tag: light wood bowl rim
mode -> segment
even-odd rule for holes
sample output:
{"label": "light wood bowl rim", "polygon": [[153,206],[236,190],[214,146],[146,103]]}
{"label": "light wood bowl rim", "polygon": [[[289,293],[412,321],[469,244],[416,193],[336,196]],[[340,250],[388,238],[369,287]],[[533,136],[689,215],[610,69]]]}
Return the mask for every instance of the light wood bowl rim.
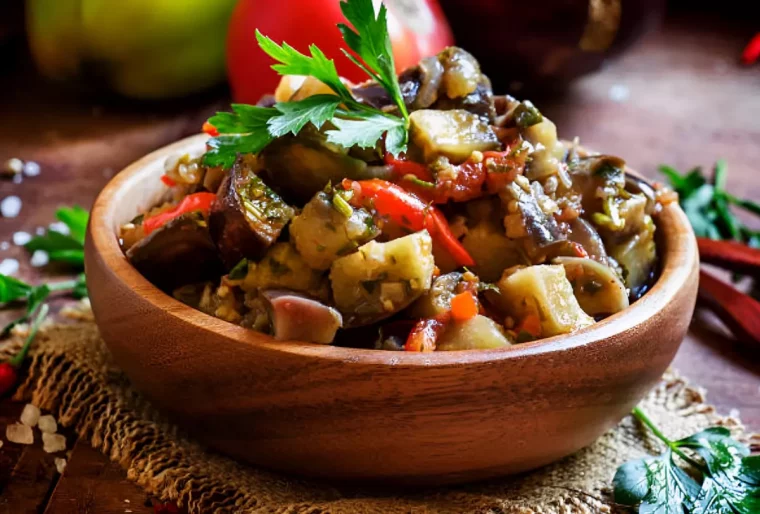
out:
{"label": "light wood bowl rim", "polygon": [[[333,361],[359,362],[392,366],[446,367],[478,362],[499,361],[555,352],[577,347],[592,345],[614,344],[614,336],[641,326],[678,296],[698,261],[696,241],[688,220],[679,206],[674,202],[664,207],[656,219],[658,230],[667,230],[659,239],[667,243],[658,247],[661,269],[657,281],[647,293],[626,309],[588,327],[569,335],[561,335],[499,349],[420,353],[386,351],[315,344],[298,341],[276,341],[270,336],[216,318],[186,305],[159,290],[129,264],[119,246],[115,232],[114,203],[124,189],[138,181],[154,178],[159,183],[156,171],[149,168],[177,153],[200,153],[208,136],[199,133],[156,150],[128,166],[111,180],[98,195],[91,212],[89,234],[91,241],[88,250],[98,253],[114,275],[145,301],[162,310],[201,333],[209,331],[230,339],[276,351],[306,355],[315,358]],[[625,169],[629,173],[644,178],[632,169]],[[151,291],[150,296],[137,292]]]}

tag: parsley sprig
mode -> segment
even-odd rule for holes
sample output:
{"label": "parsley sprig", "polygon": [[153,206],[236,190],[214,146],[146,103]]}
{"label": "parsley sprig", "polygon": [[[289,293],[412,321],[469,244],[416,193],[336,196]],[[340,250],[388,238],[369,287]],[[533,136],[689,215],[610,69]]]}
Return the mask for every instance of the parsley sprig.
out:
{"label": "parsley sprig", "polygon": [[37,250],[42,250],[48,253],[50,261],[64,262],[78,269],[84,269],[84,242],[88,219],[88,211],[79,206],[75,205],[71,207],[61,207],[56,212],[56,218],[67,226],[70,234],[65,234],[53,229],[48,229],[44,235],[35,237],[24,246],[28,251],[33,252]]}
{"label": "parsley sprig", "polygon": [[750,514],[760,512],[760,456],[751,456],[748,447],[733,439],[727,429],[722,427],[713,427],[674,442],[665,436],[640,408],[634,408],[633,415],[666,445],[666,451],[657,457],[646,458],[625,463],[617,471],[613,481],[615,501],[621,504],[637,507],[639,513],[706,514]]}
{"label": "parsley sprig", "polygon": [[318,94],[298,101],[278,102],[272,107],[262,107],[243,104],[233,104],[231,113],[219,113],[207,120],[220,134],[208,141],[209,150],[204,157],[205,165],[230,167],[238,154],[259,153],[276,138],[289,134],[298,134],[309,122],[318,129],[329,122],[326,132],[327,141],[347,148],[354,146],[365,148],[375,147],[384,136],[386,151],[396,156],[407,149],[409,117],[397,78],[390,39],[387,27],[387,9],[382,3],[376,15],[372,0],[346,0],[341,3],[341,10],[353,28],[345,24],[338,25],[345,42],[355,55],[343,50],[344,54],[370,77],[385,89],[397,108],[399,116],[358,102],[340,78],[333,60],[328,58],[316,45],[309,46],[309,55],[303,54],[285,42],[279,44],[257,31],[256,36],[260,48],[277,62],[271,67],[282,75],[302,75],[314,77],[325,84],[334,94]]}

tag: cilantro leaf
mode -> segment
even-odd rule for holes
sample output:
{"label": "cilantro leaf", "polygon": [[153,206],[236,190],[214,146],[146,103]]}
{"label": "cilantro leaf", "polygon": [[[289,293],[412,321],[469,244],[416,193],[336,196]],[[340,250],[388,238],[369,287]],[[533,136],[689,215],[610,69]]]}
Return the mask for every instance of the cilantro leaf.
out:
{"label": "cilantro leaf", "polygon": [[332,59],[328,59],[322,51],[315,45],[309,46],[310,56],[301,53],[291,46],[284,42],[280,45],[257,30],[256,37],[262,50],[279,63],[272,65],[272,69],[283,75],[301,75],[312,76],[325,84],[344,100],[353,98],[347,88],[342,82]]}
{"label": "cilantro leaf", "polygon": [[5,303],[24,298],[28,295],[32,287],[31,285],[9,276],[0,273],[0,303]]}
{"label": "cilantro leaf", "polygon": [[244,134],[234,134],[222,135],[208,140],[207,144],[211,149],[205,153],[203,161],[205,165],[214,167],[219,166],[226,168],[230,168],[233,164],[239,153],[257,153],[264,149],[273,139],[266,129],[260,131]]}
{"label": "cilantro leaf", "polygon": [[672,451],[668,449],[664,454],[656,458],[649,458],[628,462],[619,468],[613,480],[615,502],[626,505],[638,505],[640,513],[684,514],[688,512],[700,491],[700,485],[675,464]]}
{"label": "cilantro leaf", "polygon": [[59,208],[56,212],[56,218],[65,224],[69,229],[71,236],[75,239],[82,245],[84,245],[86,232],[89,216],[89,212],[85,209],[77,205]]}
{"label": "cilantro leaf", "polygon": [[408,119],[408,114],[396,75],[395,66],[390,38],[387,26],[387,9],[382,2],[376,17],[373,0],[347,0],[340,3],[341,10],[346,18],[353,26],[355,30],[344,24],[337,25],[346,43],[374,72],[359,64],[369,76],[383,86],[397,105],[404,119]]}
{"label": "cilantro leaf", "polygon": [[341,100],[338,96],[322,94],[311,96],[299,101],[278,103],[274,106],[282,115],[271,117],[268,121],[268,127],[270,135],[277,137],[290,133],[297,135],[307,123],[311,123],[318,129],[327,121],[332,119]]}
{"label": "cilantro leaf", "polygon": [[331,122],[336,128],[326,131],[327,141],[348,148],[355,145],[364,148],[370,148],[376,146],[377,142],[387,133],[386,142],[386,150],[395,155],[405,150],[406,146],[405,136],[406,132],[404,122],[401,118],[383,114],[378,112],[358,115],[354,118],[346,118],[336,117]]}
{"label": "cilantro leaf", "polygon": [[41,250],[47,252],[51,261],[65,262],[81,269],[84,265],[84,242],[89,215],[88,211],[79,206],[75,205],[71,207],[63,207],[57,210],[56,215],[57,219],[64,223],[69,230],[69,234],[65,234],[53,229],[48,229],[44,235],[32,238],[24,247],[30,252]]}

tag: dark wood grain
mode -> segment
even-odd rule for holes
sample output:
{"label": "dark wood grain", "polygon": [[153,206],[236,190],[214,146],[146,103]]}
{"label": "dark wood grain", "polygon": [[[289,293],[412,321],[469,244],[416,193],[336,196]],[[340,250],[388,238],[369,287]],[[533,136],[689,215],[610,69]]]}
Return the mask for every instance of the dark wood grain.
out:
{"label": "dark wood grain", "polygon": [[[726,20],[723,12],[695,18],[681,15],[668,20],[663,31],[650,37],[601,72],[578,81],[564,97],[540,101],[539,105],[558,125],[564,138],[577,134],[587,146],[622,155],[640,172],[654,177],[656,165],[666,162],[683,169],[696,165],[708,167],[720,156],[729,159],[729,189],[747,197],[760,198],[760,116],[760,67],[741,68],[736,65],[741,48],[757,30],[757,18]],[[42,161],[44,174],[19,186],[0,182],[0,197],[17,193],[25,202],[20,219],[0,220],[0,241],[8,241],[15,230],[33,231],[37,226],[49,224],[57,204],[76,202],[88,206],[113,172],[147,151],[195,130],[202,115],[223,104],[203,99],[191,101],[186,109],[174,105],[156,112],[153,107],[126,106],[88,98],[72,104],[69,95],[44,86],[13,69],[3,68],[3,94],[0,98],[0,163],[12,156]],[[725,414],[737,409],[748,427],[760,431],[760,359],[742,348],[711,313],[698,308],[689,334],[673,364],[686,376],[709,391],[707,399]],[[82,485],[88,479],[69,469],[58,486],[77,493],[53,494],[49,512],[74,513],[87,488]],[[0,508],[8,503],[3,492],[10,481],[18,480],[11,473],[23,450],[6,442],[0,452]],[[111,480],[90,490],[95,505],[111,505],[110,500],[130,498],[135,486]],[[79,443],[70,460],[106,464],[106,458]],[[0,402],[0,427],[17,418],[21,408],[6,400]],[[132,501],[129,510],[145,514],[153,510]],[[22,260],[22,277],[40,276]],[[613,91],[629,93],[624,102],[610,99]],[[0,258],[23,255],[23,251],[0,251]],[[38,497],[38,512],[44,508],[46,497]],[[733,2],[745,9],[747,2]],[[759,227],[757,219],[745,218]]]}

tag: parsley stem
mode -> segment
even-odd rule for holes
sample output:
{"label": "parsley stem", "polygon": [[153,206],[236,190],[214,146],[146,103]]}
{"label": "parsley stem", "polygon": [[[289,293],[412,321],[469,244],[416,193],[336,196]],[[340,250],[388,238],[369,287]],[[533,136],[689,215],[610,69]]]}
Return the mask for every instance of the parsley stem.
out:
{"label": "parsley stem", "polygon": [[67,280],[65,281],[56,282],[47,284],[47,286],[51,292],[73,289],[76,287],[77,281],[75,280]]}
{"label": "parsley stem", "polygon": [[687,455],[680,449],[676,443],[672,441],[659,430],[659,429],[637,405],[632,411],[633,416],[639,420],[643,424],[659,439],[669,448],[686,462],[700,470],[704,473],[706,471],[703,465]]}

